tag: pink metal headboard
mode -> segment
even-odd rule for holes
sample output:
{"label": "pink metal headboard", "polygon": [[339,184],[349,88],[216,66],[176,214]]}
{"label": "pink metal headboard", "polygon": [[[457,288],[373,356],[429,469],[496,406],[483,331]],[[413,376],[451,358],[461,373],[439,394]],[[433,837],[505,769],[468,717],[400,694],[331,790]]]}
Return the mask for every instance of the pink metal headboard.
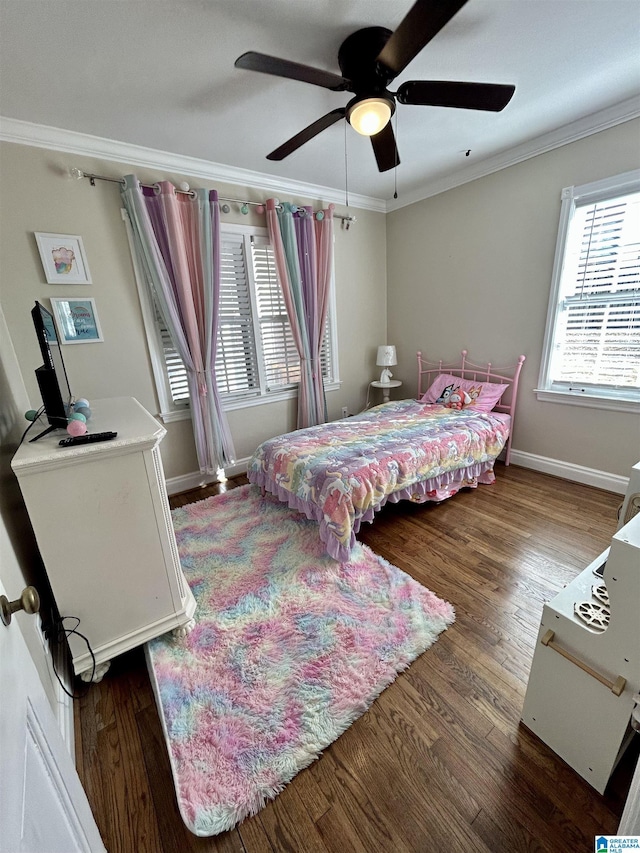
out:
{"label": "pink metal headboard", "polygon": [[505,368],[493,368],[491,361],[484,365],[477,365],[467,360],[467,350],[461,350],[461,363],[430,362],[422,358],[422,353],[417,351],[418,373],[418,400],[424,394],[438,374],[447,373],[469,380],[481,382],[496,382],[510,385],[505,391],[499,403],[494,406],[495,411],[507,413],[511,416],[511,427],[508,440],[505,446],[505,464],[509,465],[514,422],[517,400],[518,385],[520,373],[525,356],[520,355],[516,364]]}

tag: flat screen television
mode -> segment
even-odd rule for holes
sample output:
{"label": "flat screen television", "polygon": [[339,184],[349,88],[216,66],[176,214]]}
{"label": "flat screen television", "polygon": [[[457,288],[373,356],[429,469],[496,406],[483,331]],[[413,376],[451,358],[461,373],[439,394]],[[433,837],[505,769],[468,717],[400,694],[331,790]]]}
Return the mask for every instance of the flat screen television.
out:
{"label": "flat screen television", "polygon": [[66,428],[72,400],[72,396],[52,314],[37,301],[31,313],[43,361],[43,365],[35,370],[49,427],[30,441],[36,440],[57,428]]}

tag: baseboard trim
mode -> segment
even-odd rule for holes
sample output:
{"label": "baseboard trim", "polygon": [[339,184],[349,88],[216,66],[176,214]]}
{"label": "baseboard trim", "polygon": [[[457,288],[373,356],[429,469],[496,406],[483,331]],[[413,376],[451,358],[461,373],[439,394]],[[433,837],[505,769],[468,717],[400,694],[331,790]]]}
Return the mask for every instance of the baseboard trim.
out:
{"label": "baseboard trim", "polygon": [[225,469],[225,473],[227,477],[233,477],[237,476],[241,474],[246,474],[248,465],[250,461],[251,457],[246,457],[236,461],[233,465],[227,466]]}
{"label": "baseboard trim", "polygon": [[[218,482],[218,478],[214,475],[208,475],[197,472],[166,479],[167,494],[171,495],[175,495],[183,492],[202,487]],[[235,462],[224,469],[226,477],[234,477],[240,474],[246,473],[247,467],[250,457],[246,457]]]}
{"label": "baseboard trim", "polygon": [[198,472],[166,479],[166,486],[168,495],[173,495],[199,488],[217,482],[218,478],[214,475],[204,475]]}
{"label": "baseboard trim", "polygon": [[535,470],[568,480],[595,487],[604,490],[624,495],[630,478],[555,459],[512,449],[511,454],[511,463]]}

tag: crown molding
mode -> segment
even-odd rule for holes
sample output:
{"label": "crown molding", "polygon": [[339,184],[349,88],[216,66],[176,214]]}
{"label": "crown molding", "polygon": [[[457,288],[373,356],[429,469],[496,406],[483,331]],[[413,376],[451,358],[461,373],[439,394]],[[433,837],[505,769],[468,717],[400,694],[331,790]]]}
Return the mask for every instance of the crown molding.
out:
{"label": "crown molding", "polygon": [[[220,181],[227,184],[283,193],[289,195],[320,200],[324,203],[344,204],[344,193],[335,189],[283,178],[217,163],[210,161],[55,127],[41,125],[8,117],[0,116],[0,141],[8,142],[84,156],[91,156],[116,162],[162,170],[213,181]],[[386,213],[386,202],[382,199],[349,193],[349,207]]]}
{"label": "crown molding", "polygon": [[[85,156],[91,156],[116,162],[173,172],[207,180],[217,180],[229,184],[317,199],[325,203],[344,204],[344,193],[335,189],[282,178],[201,159],[82,133],[0,116],[0,141],[8,142]],[[349,194],[349,204],[354,208],[386,213],[405,207],[612,127],[640,117],[640,97],[633,97],[493,156],[423,185],[399,200],[387,200],[355,194]]]}
{"label": "crown molding", "polygon": [[454,173],[428,183],[408,194],[403,194],[402,201],[389,200],[386,204],[386,211],[390,212],[434,196],[472,181],[612,127],[640,117],[640,95],[626,100],[526,142],[499,154],[464,168]]}

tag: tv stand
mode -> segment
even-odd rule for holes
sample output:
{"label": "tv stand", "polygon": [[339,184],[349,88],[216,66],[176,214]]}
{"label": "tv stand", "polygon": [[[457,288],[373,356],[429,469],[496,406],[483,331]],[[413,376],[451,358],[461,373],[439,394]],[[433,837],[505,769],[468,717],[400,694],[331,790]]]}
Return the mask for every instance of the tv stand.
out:
{"label": "tv stand", "polygon": [[34,370],[42,398],[44,411],[50,426],[29,442],[35,442],[53,430],[58,428],[65,429],[68,423],[67,419],[68,409],[63,399],[56,370],[45,365]]}
{"label": "tv stand", "polygon": [[42,438],[54,430],[59,429],[59,427],[51,425],[34,437],[30,439],[30,443],[35,442]]}
{"label": "tv stand", "polygon": [[[168,631],[183,637],[194,624],[195,601],[182,573],[170,514],[159,446],[167,431],[132,397],[92,401],[91,432],[114,430],[119,435],[111,441],[61,447],[57,436],[45,435],[35,444],[21,444],[12,461],[35,533],[60,615],[79,619],[78,630],[87,637],[95,658],[95,667],[85,641],[73,634],[68,637],[75,672],[85,680],[100,681],[112,658]],[[65,625],[75,627],[71,618]]]}

